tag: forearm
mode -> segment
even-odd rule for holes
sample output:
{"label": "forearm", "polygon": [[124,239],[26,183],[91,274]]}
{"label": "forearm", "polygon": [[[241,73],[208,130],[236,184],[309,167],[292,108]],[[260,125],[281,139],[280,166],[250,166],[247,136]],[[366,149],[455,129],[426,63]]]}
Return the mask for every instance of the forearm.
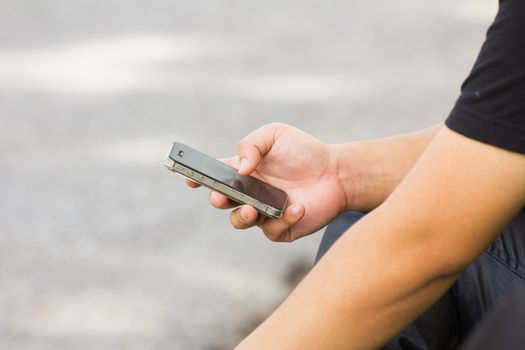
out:
{"label": "forearm", "polygon": [[238,350],[274,349],[301,350],[371,349],[378,348],[436,300],[446,291],[456,278],[454,274],[442,275],[431,266],[418,268],[416,261],[421,262],[427,252],[400,246],[407,241],[396,239],[404,233],[402,222],[398,220],[392,220],[389,213],[374,211],[356,224],[342,237],[272,316],[238,347]]}
{"label": "forearm", "polygon": [[334,156],[338,165],[337,169],[341,184],[345,190],[347,201],[347,210],[369,211],[381,204],[393,191],[406,175],[444,124],[440,123],[429,128],[414,132],[391,137],[371,140],[351,142],[343,144],[332,145]]}
{"label": "forearm", "polygon": [[340,238],[276,312],[240,345],[239,349],[302,349],[373,349],[379,347],[425,310],[444,293],[466,267],[479,256],[525,205],[525,156],[474,141],[443,128],[403,181],[384,203],[354,225]]}

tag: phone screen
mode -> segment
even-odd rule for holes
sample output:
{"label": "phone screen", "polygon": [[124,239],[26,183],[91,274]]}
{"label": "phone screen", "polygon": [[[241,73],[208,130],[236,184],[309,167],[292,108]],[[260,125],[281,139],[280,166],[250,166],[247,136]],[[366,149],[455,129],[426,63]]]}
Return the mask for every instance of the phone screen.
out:
{"label": "phone screen", "polygon": [[287,196],[285,192],[277,188],[251,176],[243,176],[239,175],[236,169],[194,149],[177,142],[172,149],[169,157],[173,160],[191,169],[240,192],[259,201],[278,209],[284,209]]}

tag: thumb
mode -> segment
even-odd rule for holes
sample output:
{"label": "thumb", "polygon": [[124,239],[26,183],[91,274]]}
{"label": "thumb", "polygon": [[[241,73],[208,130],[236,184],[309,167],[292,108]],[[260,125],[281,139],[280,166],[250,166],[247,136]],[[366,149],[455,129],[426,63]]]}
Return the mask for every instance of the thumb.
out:
{"label": "thumb", "polygon": [[281,129],[284,125],[273,123],[257,129],[248,135],[238,144],[237,149],[239,160],[239,166],[238,171],[240,175],[249,175],[257,168],[261,161],[261,158],[265,156],[271,149],[276,139],[277,131]]}
{"label": "thumb", "polygon": [[241,143],[238,145],[239,163],[238,171],[240,175],[248,175],[252,173],[258,166],[260,162],[262,156],[259,150],[255,145],[247,143]]}

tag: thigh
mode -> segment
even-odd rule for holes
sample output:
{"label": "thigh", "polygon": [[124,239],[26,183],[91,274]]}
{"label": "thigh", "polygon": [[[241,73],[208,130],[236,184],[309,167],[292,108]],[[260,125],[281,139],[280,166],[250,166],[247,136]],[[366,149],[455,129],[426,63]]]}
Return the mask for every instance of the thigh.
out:
{"label": "thigh", "polygon": [[327,227],[321,241],[316,257],[315,262],[319,261],[319,260],[337,240],[337,239],[362,217],[365,215],[359,212],[346,212],[341,214],[332,221]]}
{"label": "thigh", "polygon": [[521,292],[517,292],[496,307],[475,327],[472,333],[467,339],[461,349],[466,350],[498,350],[502,349],[509,350],[520,350],[525,349],[525,334],[523,331],[523,321],[525,317],[525,293]]}
{"label": "thigh", "polygon": [[473,327],[485,314],[504,300],[510,295],[521,290],[525,290],[525,211],[523,211],[511,223],[476,262],[470,265],[460,277],[453,288],[454,294],[458,307],[458,316],[462,337],[468,334]]}

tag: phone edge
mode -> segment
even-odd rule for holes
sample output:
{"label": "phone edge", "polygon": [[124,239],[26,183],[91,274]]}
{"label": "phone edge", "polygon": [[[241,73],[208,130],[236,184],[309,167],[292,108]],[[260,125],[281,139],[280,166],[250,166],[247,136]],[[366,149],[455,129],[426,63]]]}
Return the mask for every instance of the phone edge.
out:
{"label": "phone edge", "polygon": [[[195,170],[189,168],[175,161],[169,157],[163,162],[167,169],[195,182],[209,189],[218,191],[234,201],[243,204],[247,204],[253,206],[258,212],[271,218],[277,219],[281,217],[284,209],[282,210],[271,206],[225,185]],[[287,198],[284,207],[285,209],[287,202]]]}

